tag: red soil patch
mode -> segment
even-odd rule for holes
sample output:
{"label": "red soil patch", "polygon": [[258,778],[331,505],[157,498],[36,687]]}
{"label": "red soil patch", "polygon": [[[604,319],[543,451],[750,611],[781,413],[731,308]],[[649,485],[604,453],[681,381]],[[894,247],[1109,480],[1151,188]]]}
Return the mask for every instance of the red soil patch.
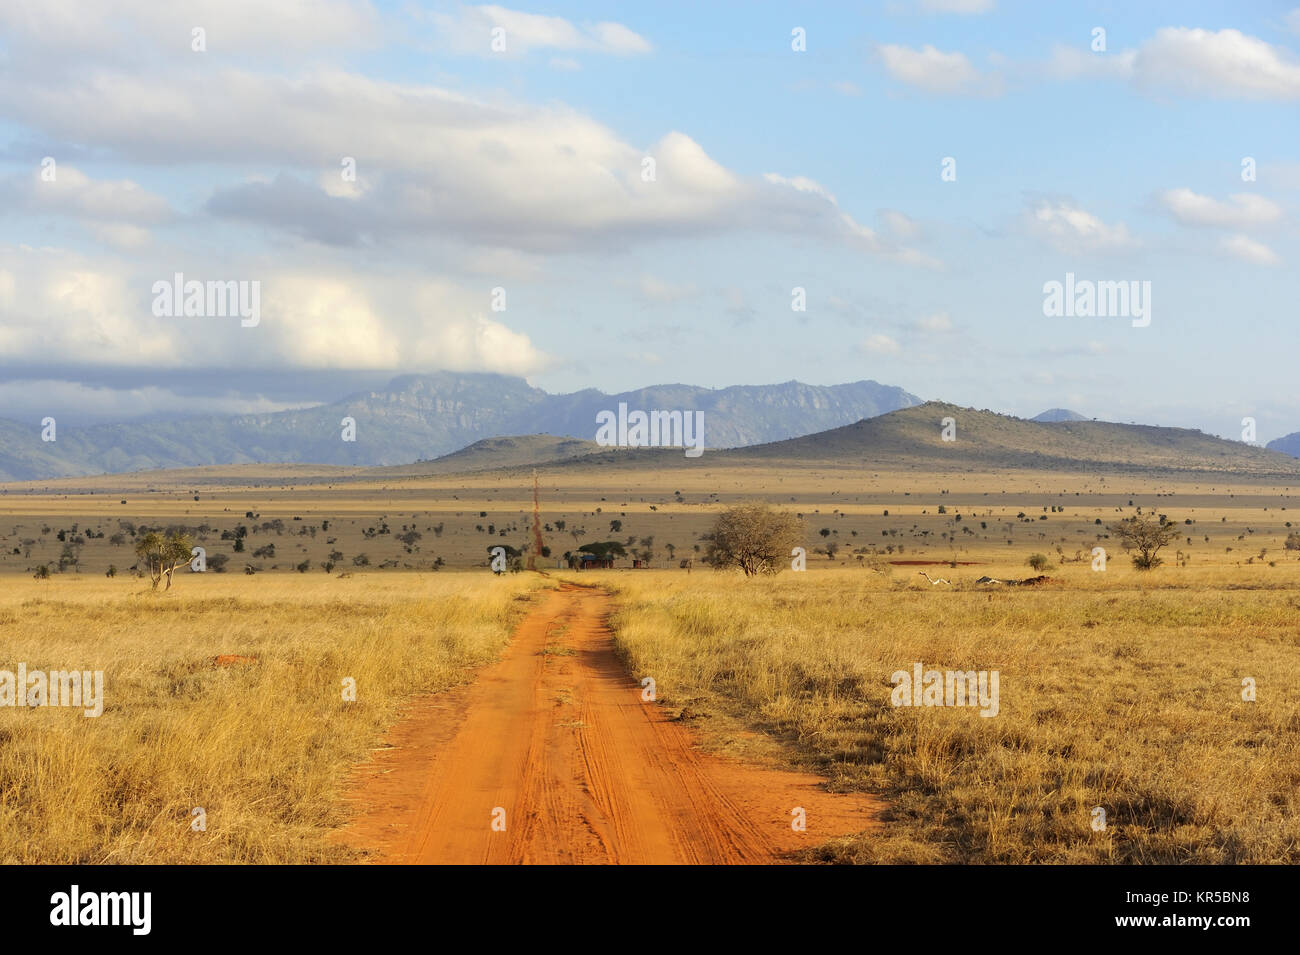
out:
{"label": "red soil patch", "polygon": [[[358,813],[339,837],[385,863],[614,863],[649,864],[774,862],[838,836],[875,828],[882,805],[877,796],[828,794],[821,776],[758,767],[699,751],[690,730],[654,702],[642,702],[640,686],[620,664],[605,620],[611,609],[608,592],[566,584],[545,596],[520,626],[501,660],[481,671],[472,685],[416,701],[408,717],[395,727],[371,762],[359,768],[350,796]],[[791,827],[802,813],[806,829]]]}

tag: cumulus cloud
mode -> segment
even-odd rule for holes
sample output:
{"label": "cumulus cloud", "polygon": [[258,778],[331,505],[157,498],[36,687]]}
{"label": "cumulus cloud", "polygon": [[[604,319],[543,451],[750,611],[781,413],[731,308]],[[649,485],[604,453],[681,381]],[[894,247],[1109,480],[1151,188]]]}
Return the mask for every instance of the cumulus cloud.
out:
{"label": "cumulus cloud", "polygon": [[[453,13],[432,13],[431,18],[437,31],[437,43],[460,52],[492,55],[496,53],[523,54],[536,49],[592,52],[617,55],[633,55],[649,53],[653,48],[649,41],[623,24],[612,22],[575,24],[563,18],[522,12],[495,5],[462,6]],[[504,50],[493,50],[493,30],[504,31],[498,35],[504,42]]]}
{"label": "cumulus cloud", "polygon": [[883,221],[889,232],[900,239],[911,241],[918,239],[922,234],[922,229],[917,222],[898,210],[884,209],[878,213],[879,218]]}
{"label": "cumulus cloud", "polygon": [[937,312],[916,320],[915,325],[920,331],[934,333],[945,333],[951,331],[954,327],[950,317],[947,312]]}
{"label": "cumulus cloud", "polygon": [[1064,252],[1103,251],[1125,248],[1136,244],[1124,223],[1108,224],[1068,199],[1055,200],[1043,199],[1034,204],[1027,213],[1027,224],[1031,233],[1049,241]]}
{"label": "cumulus cloud", "polygon": [[899,45],[887,44],[877,46],[877,55],[891,77],[910,86],[933,93],[986,95],[1000,91],[1000,82],[997,77],[981,74],[961,52],[943,52],[929,44],[918,50]]}
{"label": "cumulus cloud", "polygon": [[1267,246],[1244,235],[1239,234],[1223,238],[1220,243],[1220,248],[1229,255],[1242,261],[1253,264],[1269,266],[1280,264],[1281,258]]}
{"label": "cumulus cloud", "polygon": [[1142,45],[1133,61],[1133,80],[1141,88],[1217,98],[1271,99],[1288,101],[1300,99],[1300,63],[1290,51],[1234,29],[1214,31],[1181,27],[1165,27]]}
{"label": "cumulus cloud", "polygon": [[921,11],[929,13],[979,14],[990,12],[994,8],[994,0],[917,0],[917,6]]}
{"label": "cumulus cloud", "polygon": [[256,327],[242,328],[238,319],[153,316],[152,283],[172,280],[172,255],[159,250],[128,263],[96,259],[59,249],[0,246],[0,350],[12,366],[40,364],[57,354],[65,364],[166,368],[235,366],[292,369],[376,369],[431,368],[525,374],[544,368],[549,360],[527,337],[490,315],[486,295],[418,274],[368,275],[335,270],[278,270],[247,261],[209,270],[179,268],[188,280],[260,281],[261,321]]}
{"label": "cumulus cloud", "polygon": [[901,346],[893,337],[880,333],[869,335],[861,344],[861,349],[868,354],[877,355],[896,355],[901,353]]}
{"label": "cumulus cloud", "polygon": [[1300,60],[1292,51],[1234,29],[1212,30],[1183,27],[1164,27],[1135,48],[1098,53],[1085,46],[1054,45],[1042,72],[1055,79],[1114,79],[1130,81],[1136,89],[1149,93],[1228,99],[1293,101],[1300,98]]}
{"label": "cumulus cloud", "polygon": [[[238,168],[245,178],[217,184],[203,208],[212,214],[336,246],[435,238],[533,253],[625,249],[648,239],[756,230],[798,233],[923,265],[929,260],[878,238],[838,208],[833,195],[797,176],[757,178],[739,175],[718,162],[692,136],[674,129],[649,145],[628,143],[609,127],[563,104],[527,105],[498,96],[469,96],[431,85],[389,81],[337,70],[254,72],[221,58],[196,56],[160,67],[149,57],[129,66],[91,55],[55,81],[0,60],[0,113],[52,141],[93,144],[109,161]],[[633,53],[641,48],[631,32],[612,23],[584,27],[495,7],[466,7],[461,13],[501,24],[553,49],[590,48]],[[16,46],[21,47],[44,27],[35,14],[9,20]],[[328,36],[340,36],[350,19],[327,5]],[[258,28],[292,30],[297,5]],[[356,182],[343,180],[337,162],[345,156],[356,160]],[[125,247],[141,238],[117,229],[116,244]],[[654,177],[646,175],[646,158],[654,160]]]}
{"label": "cumulus cloud", "polygon": [[1264,197],[1249,193],[1233,194],[1225,201],[1198,194],[1187,188],[1179,188],[1162,192],[1158,197],[1162,206],[1181,223],[1189,225],[1242,229],[1269,225],[1280,220],[1283,214],[1281,207]]}
{"label": "cumulus cloud", "polygon": [[0,179],[0,215],[11,214],[39,217],[56,216],[71,218],[81,223],[90,235],[101,244],[123,250],[140,249],[151,241],[149,227],[171,221],[175,215],[165,199],[144,189],[132,180],[95,180],[69,164],[53,166],[54,177],[50,180],[43,178],[40,171]]}
{"label": "cumulus cloud", "polygon": [[204,29],[208,53],[226,59],[248,56],[280,59],[330,49],[370,47],[382,34],[381,19],[366,0],[231,0],[187,0],[183,3],[159,3],[154,0],[101,0],[90,5],[79,0],[8,0],[0,6],[0,31],[21,38],[8,52],[24,62],[39,63],[41,70],[77,69],[88,60],[130,66],[146,55],[150,60],[193,60],[192,30]]}

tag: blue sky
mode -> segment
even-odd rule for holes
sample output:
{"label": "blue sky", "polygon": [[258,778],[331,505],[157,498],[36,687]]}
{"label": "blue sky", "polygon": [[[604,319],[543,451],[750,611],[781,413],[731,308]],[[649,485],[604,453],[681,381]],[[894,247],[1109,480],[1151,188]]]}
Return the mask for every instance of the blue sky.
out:
{"label": "blue sky", "polygon": [[[861,4],[552,4],[523,7],[306,0],[95,4],[17,1],[0,14],[0,416],[100,417],[268,409],[328,399],[395,374],[445,368],[519,373],[549,391],[626,389],[673,381],[713,386],[799,380],[822,384],[872,378],[924,396],[1029,416],[1054,405],[1113,420],[1184,425],[1238,438],[1242,416],[1256,417],[1261,441],[1300,429],[1300,396],[1295,392],[1297,203],[1300,198],[1300,9],[1282,4],[1037,4],[987,0],[899,0]],[[253,329],[221,317],[160,318],[150,313],[151,285],[179,271],[194,279],[260,281],[262,321]],[[1151,282],[1151,322],[1043,315],[1043,285],[1070,272],[1085,280]],[[806,289],[807,311],[791,311],[793,288]],[[357,160],[356,182],[341,178],[343,156]],[[57,162],[54,181],[40,178],[45,156]],[[492,289],[505,289],[505,311],[492,310]],[[955,160],[955,181],[940,178],[944,157]],[[657,162],[654,182],[641,177],[645,157]],[[1242,180],[1243,158],[1255,160],[1255,180]],[[792,50],[793,29],[805,31],[806,50]],[[1096,28],[1105,29],[1105,52],[1092,50]]]}

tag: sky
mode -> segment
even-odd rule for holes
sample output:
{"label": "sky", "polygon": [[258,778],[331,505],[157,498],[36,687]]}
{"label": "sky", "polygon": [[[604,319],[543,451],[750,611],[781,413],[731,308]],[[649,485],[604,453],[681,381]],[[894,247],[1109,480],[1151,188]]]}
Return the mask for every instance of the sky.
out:
{"label": "sky", "polygon": [[[0,6],[0,417],[79,423],[140,416],[274,410],[331,400],[402,374],[446,369],[516,374],[553,393],[596,387],[611,393],[672,381],[704,386],[873,379],[924,397],[1026,416],[1057,406],[1107,420],[1194,427],[1237,439],[1248,415],[1261,442],[1300,429],[1296,368],[1300,187],[1300,9],[1289,3],[1022,3],[1009,0],[885,0],[863,3],[549,3],[524,8],[447,3],[263,0],[8,0]],[[155,282],[258,282],[257,324],[226,315],[158,314]],[[1147,317],[1045,314],[1045,285],[1119,281],[1150,292]]]}

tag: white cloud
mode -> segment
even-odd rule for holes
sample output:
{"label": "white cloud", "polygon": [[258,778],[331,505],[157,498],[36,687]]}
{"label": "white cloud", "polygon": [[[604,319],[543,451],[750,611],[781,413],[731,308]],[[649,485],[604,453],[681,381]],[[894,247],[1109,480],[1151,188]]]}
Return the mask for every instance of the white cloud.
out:
{"label": "white cloud", "polygon": [[1136,244],[1123,223],[1110,225],[1069,200],[1044,200],[1037,202],[1028,213],[1028,227],[1032,233],[1048,240],[1058,248],[1065,252],[1101,251],[1125,248]]}
{"label": "white cloud", "polygon": [[1132,76],[1137,50],[1110,52],[1095,52],[1088,48],[1058,44],[1053,46],[1046,71],[1056,79],[1088,78],[1127,79]]}
{"label": "white cloud", "polygon": [[132,180],[95,180],[69,164],[58,164],[52,181],[44,180],[39,170],[0,181],[0,208],[35,214],[68,215],[79,219],[106,222],[125,222],[140,225],[158,224],[167,221],[172,215],[169,205],[162,197],[148,191]]}
{"label": "white cloud", "polygon": [[1165,27],[1141,45],[1133,65],[1133,78],[1140,87],[1154,90],[1167,89],[1177,93],[1222,98],[1300,100],[1300,63],[1290,51],[1233,29],[1214,31],[1181,27]]}
{"label": "white cloud", "polygon": [[1164,27],[1135,49],[1098,53],[1084,46],[1054,45],[1043,72],[1056,79],[1092,78],[1130,80],[1137,88],[1153,94],[1166,93],[1224,99],[1281,100],[1300,100],[1300,61],[1292,51],[1230,28],[1218,31],[1183,27]]}
{"label": "white cloud", "polygon": [[901,351],[901,347],[895,339],[885,334],[877,333],[869,336],[861,343],[861,349],[869,354],[880,355],[898,355]]}
{"label": "white cloud", "polygon": [[1226,253],[1240,260],[1253,264],[1269,266],[1279,264],[1281,260],[1269,247],[1244,235],[1237,234],[1223,239],[1220,244],[1220,248]]}
{"label": "white cloud", "polygon": [[[487,294],[415,273],[361,274],[342,269],[285,270],[250,261],[189,267],[174,250],[154,249],[126,260],[95,259],[56,248],[0,247],[0,303],[0,349],[9,364],[47,363],[54,354],[66,365],[135,366],[168,369],[186,367],[274,367],[284,369],[442,369],[527,374],[546,367],[549,359],[522,333],[514,331],[490,314]],[[153,316],[151,308],[153,282],[171,279],[174,270],[198,280],[255,280],[261,283],[261,324],[243,329],[238,319]]]}
{"label": "white cloud", "polygon": [[164,411],[170,414],[217,415],[261,414],[309,407],[317,403],[280,401],[257,395],[247,397],[236,394],[184,394],[168,388],[153,386],[117,388],[56,379],[22,379],[0,382],[0,406],[6,410],[19,408],[43,411],[60,410],[60,425],[66,412],[85,421],[131,419]]}
{"label": "white cloud", "polygon": [[86,228],[101,244],[125,251],[138,250],[150,244],[153,236],[148,230],[133,225],[121,223],[87,223]]}
{"label": "white cloud", "polygon": [[917,6],[921,11],[929,13],[981,14],[992,11],[994,7],[994,0],[917,0]]}
{"label": "white cloud", "polygon": [[903,240],[916,240],[922,235],[922,229],[918,223],[900,211],[889,209],[884,209],[877,214],[885,224],[887,229],[894,235]]}
{"label": "white cloud", "polygon": [[672,304],[694,296],[698,292],[694,284],[675,285],[664,281],[654,276],[646,275],[640,279],[640,289],[643,295],[650,301],[662,304]]}
{"label": "white cloud", "polygon": [[564,51],[584,51],[617,55],[633,55],[649,53],[653,48],[649,41],[622,24],[610,22],[577,25],[563,18],[522,12],[495,5],[461,6],[454,14],[435,13],[430,16],[437,29],[439,43],[460,52],[497,55],[492,48],[493,30],[498,28],[504,31],[505,55],[524,54],[536,49],[550,49]]}
{"label": "white cloud", "polygon": [[832,205],[838,205],[835,196],[819,183],[806,177],[797,176],[788,178],[775,173],[766,173],[763,178],[768,182],[777,185],[790,187],[798,192],[815,195],[824,199]]}
{"label": "white cloud", "polygon": [[935,333],[945,333],[951,331],[954,327],[950,317],[947,312],[938,312],[918,319],[915,324],[920,331]]}
{"label": "white cloud", "polygon": [[[61,142],[92,143],[108,161],[237,168],[242,180],[216,185],[205,210],[226,219],[264,226],[329,246],[436,241],[536,253],[622,249],[647,240],[746,231],[775,231],[812,237],[921,265],[934,265],[927,257],[881,239],[840,210],[829,192],[801,177],[742,177],[713,159],[698,141],[676,129],[650,145],[628,143],[607,126],[562,104],[526,105],[499,96],[469,96],[428,85],[374,79],[357,73],[321,70],[258,73],[198,56],[160,67],[147,57],[129,67],[90,58],[56,80],[0,63],[0,113],[38,136]],[[624,32],[607,26],[589,33],[605,45],[631,44]],[[567,34],[562,24],[520,21],[557,43]],[[357,159],[357,182],[343,182],[335,156]],[[6,39],[21,47],[30,24],[24,19]],[[654,181],[642,178],[644,158],[656,161]],[[118,246],[137,239],[118,229]],[[507,16],[494,6],[483,16]]]}
{"label": "white cloud", "polygon": [[1160,193],[1159,200],[1166,210],[1183,224],[1238,229],[1244,229],[1268,225],[1279,221],[1282,217],[1282,208],[1275,203],[1261,196],[1249,193],[1233,194],[1225,201],[1198,194],[1187,188],[1178,188]]}
{"label": "white cloud", "polygon": [[0,30],[20,36],[23,41],[9,49],[13,55],[40,61],[43,67],[77,67],[87,57],[130,65],[142,54],[154,61],[161,59],[192,60],[199,55],[191,51],[192,30],[198,26],[206,30],[207,56],[227,58],[253,54],[260,58],[292,56],[308,53],[318,55],[326,48],[364,48],[378,41],[381,31],[380,20],[370,3],[356,0],[221,0],[186,0],[182,3],[160,3],[155,0],[103,0],[89,5],[81,0],[8,0],[0,6]]}
{"label": "white cloud", "polygon": [[959,52],[943,52],[929,44],[918,50],[899,45],[878,45],[877,52],[886,70],[893,78],[910,86],[935,93],[990,94],[1000,89],[1000,83],[996,78],[983,76],[973,66],[965,55]]}

